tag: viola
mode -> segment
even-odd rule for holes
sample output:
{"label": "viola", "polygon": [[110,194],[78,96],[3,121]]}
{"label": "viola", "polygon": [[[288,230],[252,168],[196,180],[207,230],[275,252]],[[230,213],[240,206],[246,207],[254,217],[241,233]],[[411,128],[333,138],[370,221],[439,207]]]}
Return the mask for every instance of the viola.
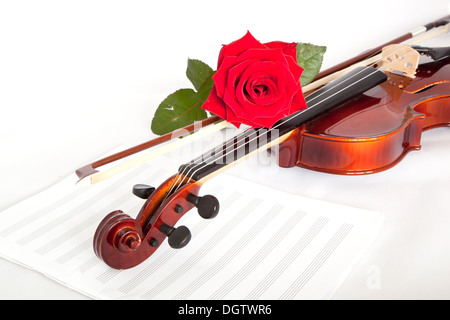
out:
{"label": "viola", "polygon": [[178,219],[195,207],[202,218],[211,219],[219,213],[220,203],[213,195],[200,196],[200,187],[207,181],[224,170],[258,152],[278,146],[279,165],[283,167],[301,167],[336,174],[368,174],[388,169],[400,161],[408,151],[420,148],[421,133],[425,130],[450,124],[450,50],[446,48],[433,49],[396,46],[387,49],[382,60],[371,66],[357,68],[343,76],[311,92],[305,97],[308,108],[280,120],[270,129],[264,128],[250,129],[185,164],[181,165],[177,173],[170,177],[157,188],[146,185],[133,186],[133,193],[146,201],[135,219],[119,210],[113,211],[100,222],[95,234],[93,244],[96,255],[112,268],[125,269],[136,266],[152,255],[167,238],[170,247],[177,249],[187,246],[192,236],[187,226],[177,226]]}

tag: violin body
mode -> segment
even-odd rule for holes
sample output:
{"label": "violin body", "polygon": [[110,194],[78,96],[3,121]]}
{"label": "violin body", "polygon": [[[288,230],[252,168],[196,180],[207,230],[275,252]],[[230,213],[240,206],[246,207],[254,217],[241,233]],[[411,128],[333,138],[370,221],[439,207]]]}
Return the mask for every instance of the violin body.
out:
{"label": "violin body", "polygon": [[288,138],[279,145],[278,156],[279,166],[287,168],[296,166],[328,173],[350,175],[376,173],[390,168],[399,162],[410,150],[419,150],[422,131],[438,127],[450,125],[450,57],[435,61],[421,55],[419,66],[414,79],[392,73],[388,73],[388,80],[323,115],[294,130]]}

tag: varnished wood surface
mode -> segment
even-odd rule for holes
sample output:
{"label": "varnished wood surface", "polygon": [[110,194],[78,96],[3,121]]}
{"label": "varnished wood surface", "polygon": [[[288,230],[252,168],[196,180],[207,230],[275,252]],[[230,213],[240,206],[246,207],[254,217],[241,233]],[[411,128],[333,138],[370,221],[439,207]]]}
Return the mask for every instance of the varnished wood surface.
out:
{"label": "varnished wood surface", "polygon": [[450,122],[450,59],[446,58],[435,62],[423,57],[415,78],[411,80],[391,73],[386,82],[368,91],[359,97],[343,105],[312,121],[292,135],[291,141],[286,141],[280,148],[280,166],[291,167],[295,165],[309,169],[337,174],[366,174],[379,172],[390,168],[399,162],[410,150],[419,150],[422,131],[441,126],[448,126]]}

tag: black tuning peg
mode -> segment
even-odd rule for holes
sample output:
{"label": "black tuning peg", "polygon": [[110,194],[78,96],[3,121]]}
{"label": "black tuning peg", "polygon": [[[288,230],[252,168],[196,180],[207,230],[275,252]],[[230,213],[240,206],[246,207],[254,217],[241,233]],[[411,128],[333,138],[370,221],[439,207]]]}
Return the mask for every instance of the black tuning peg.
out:
{"label": "black tuning peg", "polygon": [[175,249],[179,249],[182,248],[188,244],[191,239],[191,233],[189,229],[185,226],[180,226],[176,228],[168,226],[167,224],[162,224],[159,229],[160,231],[168,236],[168,242],[171,247]]}
{"label": "black tuning peg", "polygon": [[217,198],[211,195],[207,195],[200,197],[197,196],[191,193],[186,197],[187,201],[191,202],[196,207],[197,207],[199,215],[203,218],[208,219],[210,219],[216,217],[219,211],[220,206],[218,201]]}
{"label": "black tuning peg", "polygon": [[138,197],[144,199],[148,199],[150,196],[155,190],[155,188],[148,185],[142,184],[137,184],[133,186],[133,188],[132,193]]}

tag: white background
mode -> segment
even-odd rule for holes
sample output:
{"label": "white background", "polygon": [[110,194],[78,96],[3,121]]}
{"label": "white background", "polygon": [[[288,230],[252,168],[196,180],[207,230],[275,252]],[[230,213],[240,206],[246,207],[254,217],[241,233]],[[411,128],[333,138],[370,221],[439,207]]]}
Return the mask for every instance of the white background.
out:
{"label": "white background", "polygon": [[[446,0],[418,1],[280,1],[90,1],[1,1],[0,8],[0,149],[0,211],[46,188],[120,144],[133,145],[151,138],[150,123],[156,107],[170,93],[182,87],[191,87],[184,73],[188,58],[200,59],[215,68],[220,47],[243,36],[248,29],[260,41],[308,42],[327,46],[323,69],[328,67],[448,14],[450,2]],[[337,294],[336,298],[450,298],[450,281],[446,272],[450,264],[449,241],[446,234],[450,227],[450,214],[448,199],[450,133],[447,127],[424,134],[422,150],[406,157],[406,162],[387,172],[365,177],[340,177],[314,173],[298,168],[275,177],[266,177],[257,169],[251,179],[299,194],[385,212],[386,223],[379,240]],[[1,260],[0,265],[0,298],[76,298],[80,296],[35,273]],[[379,276],[381,286],[370,288],[368,282],[375,273]],[[31,282],[37,290],[26,291]]]}

